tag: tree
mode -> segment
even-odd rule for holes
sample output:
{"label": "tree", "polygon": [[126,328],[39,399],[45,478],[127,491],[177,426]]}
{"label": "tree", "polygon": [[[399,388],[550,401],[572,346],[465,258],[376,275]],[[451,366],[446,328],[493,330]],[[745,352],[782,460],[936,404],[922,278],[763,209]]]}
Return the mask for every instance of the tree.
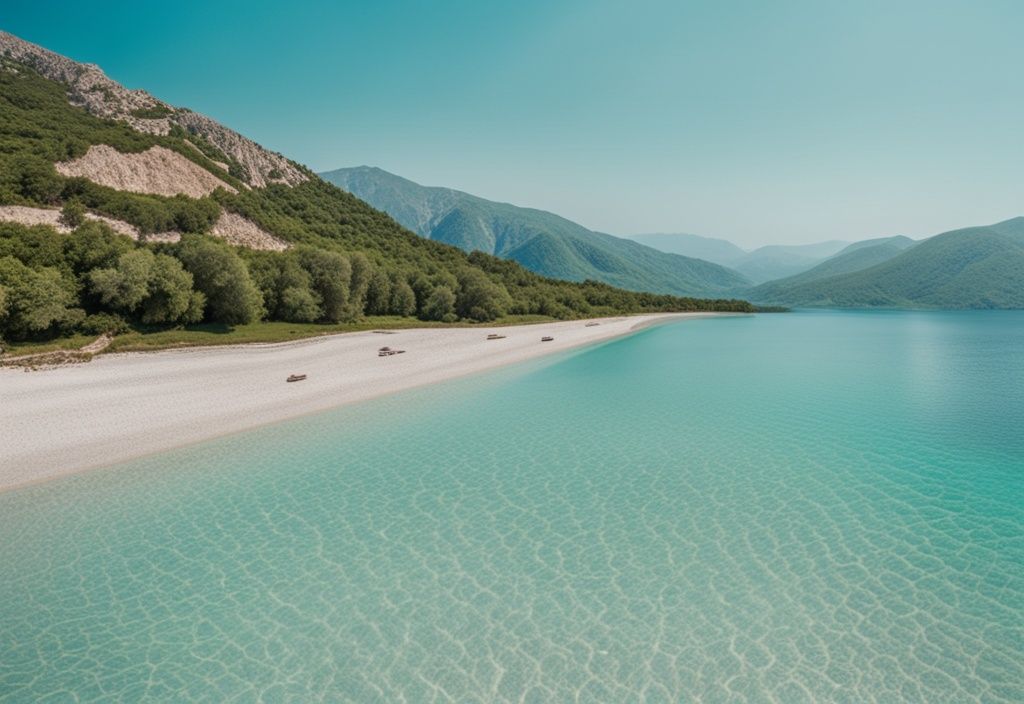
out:
{"label": "tree", "polygon": [[341,322],[346,316],[350,290],[349,283],[352,277],[352,270],[349,260],[341,254],[302,245],[294,250],[300,264],[310,277],[310,287],[319,298],[323,320],[330,322]]}
{"label": "tree", "polygon": [[85,222],[86,209],[79,199],[71,199],[63,206],[59,220],[62,225],[71,229],[77,228]]}
{"label": "tree", "polygon": [[319,296],[311,289],[311,277],[307,271],[301,267],[297,257],[290,253],[273,255],[276,262],[276,276],[274,282],[273,300],[275,305],[274,310],[267,306],[271,319],[293,322],[312,322],[321,318],[322,310]]}
{"label": "tree", "polygon": [[0,286],[0,330],[2,330],[4,326],[4,320],[7,315],[7,291],[4,286]]}
{"label": "tree", "polygon": [[6,314],[0,320],[0,334],[9,339],[21,339],[70,329],[84,318],[84,311],[75,307],[76,299],[73,285],[63,279],[59,271],[52,268],[32,269],[10,256],[0,258],[0,286],[4,291]]}
{"label": "tree", "polygon": [[202,318],[205,305],[205,295],[193,289],[193,278],[174,257],[157,253],[152,264],[147,294],[140,304],[141,322],[148,324],[173,323],[198,323]]}
{"label": "tree", "polygon": [[365,312],[369,315],[385,315],[389,313],[391,298],[391,283],[385,272],[375,268],[370,277],[367,288]]}
{"label": "tree", "polygon": [[492,281],[488,276],[478,269],[464,269],[459,274],[459,288],[456,300],[456,312],[460,317],[469,318],[480,321],[490,321],[505,315],[511,298],[504,287]]}
{"label": "tree", "polygon": [[149,293],[149,287],[155,256],[151,251],[144,249],[137,249],[120,255],[115,267],[92,270],[88,276],[91,290],[97,295],[102,303],[113,310],[129,314],[136,310]]}
{"label": "tree", "polygon": [[424,306],[423,315],[424,319],[431,320],[444,321],[449,319],[455,315],[455,309],[456,297],[453,291],[449,288],[445,286],[438,286],[427,298]]}
{"label": "tree", "polygon": [[349,289],[349,303],[348,317],[355,319],[364,314],[367,293],[371,276],[372,276],[373,266],[365,255],[360,252],[356,252],[350,256],[351,274]]}
{"label": "tree", "polygon": [[207,320],[229,324],[246,324],[259,319],[263,311],[262,295],[254,283],[243,260],[227,245],[199,236],[184,236],[175,249],[176,256],[193,278],[195,288],[206,296],[205,316]]}
{"label": "tree", "polygon": [[415,294],[411,286],[404,279],[398,278],[392,285],[392,292],[390,304],[390,313],[404,317],[413,315],[416,311],[416,299]]}
{"label": "tree", "polygon": [[320,319],[322,312],[319,296],[312,289],[312,279],[308,272],[301,266],[298,256],[294,251],[284,253],[272,252],[255,252],[248,255],[250,270],[263,295],[265,308],[269,319],[293,322],[310,322]]}
{"label": "tree", "polygon": [[61,238],[64,258],[74,273],[80,275],[97,268],[106,268],[113,267],[121,255],[134,249],[135,245],[129,237],[115,233],[106,223],[90,220],[85,222],[75,230],[72,236]]}

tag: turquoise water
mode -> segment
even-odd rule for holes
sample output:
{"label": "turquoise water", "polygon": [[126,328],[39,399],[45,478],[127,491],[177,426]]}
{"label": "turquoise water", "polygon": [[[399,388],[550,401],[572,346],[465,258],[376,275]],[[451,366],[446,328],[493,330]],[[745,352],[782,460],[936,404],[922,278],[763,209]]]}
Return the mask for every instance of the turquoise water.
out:
{"label": "turquoise water", "polygon": [[0,701],[539,701],[1024,702],[1024,313],[853,313],[817,312],[687,322],[656,328],[594,348],[291,422],[123,465],[0,495]]}

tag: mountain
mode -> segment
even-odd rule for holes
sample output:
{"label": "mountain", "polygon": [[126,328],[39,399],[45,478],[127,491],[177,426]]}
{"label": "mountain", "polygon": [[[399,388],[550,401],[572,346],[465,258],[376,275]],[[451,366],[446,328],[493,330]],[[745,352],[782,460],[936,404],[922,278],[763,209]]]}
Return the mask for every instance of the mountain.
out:
{"label": "mountain", "polygon": [[838,241],[830,241],[806,245],[768,245],[749,252],[726,240],[682,234],[643,234],[630,236],[634,240],[663,251],[702,259],[734,269],[756,284],[790,276],[809,269],[842,250],[849,243]]}
{"label": "mountain", "polygon": [[[756,302],[797,306],[983,308],[1024,308],[1024,218],[1017,218],[988,226],[965,228],[944,233],[910,246],[902,241],[888,241],[856,249],[832,260],[832,271],[821,276],[795,277],[753,288],[746,293]],[[842,271],[858,263],[868,265],[858,270]]]}
{"label": "mountain", "polygon": [[734,244],[726,240],[704,237],[698,235],[682,233],[633,234],[628,238],[661,251],[705,260],[725,266],[731,267],[748,253]]}
{"label": "mountain", "polygon": [[828,241],[806,245],[768,245],[751,251],[733,263],[733,268],[757,284],[794,275],[809,269],[842,250],[850,243],[839,241]]}
{"label": "mountain", "polygon": [[267,320],[336,323],[373,315],[417,316],[423,319],[488,321],[510,315],[541,315],[564,318],[649,310],[752,309],[745,302],[713,302],[624,291],[596,282],[574,283],[544,278],[508,261],[421,238],[367,203],[323,180],[304,167],[191,110],[170,105],[141,90],[129,90],[107,77],[97,66],[79,63],[0,31],[0,334],[10,340],[43,339],[71,334],[121,331],[130,326],[175,327],[201,322],[224,326]]}
{"label": "mountain", "polygon": [[881,245],[891,245],[900,251],[909,247],[917,242],[909,237],[901,236],[893,236],[891,237],[886,237],[870,239],[855,242],[849,245],[830,258],[831,259],[854,252],[860,249],[873,247]]}
{"label": "mountain", "polygon": [[749,284],[744,277],[722,266],[698,259],[662,252],[634,241],[596,232],[549,212],[491,201],[453,189],[423,186],[380,169],[366,166],[340,169],[320,174],[324,178],[392,216],[399,222],[425,238],[454,245],[466,251],[478,250],[518,262],[530,270],[546,276],[573,281],[594,280],[632,290],[691,296],[718,296]]}
{"label": "mountain", "polygon": [[897,256],[915,242],[907,238],[885,238],[854,243],[835,255],[808,270],[792,276],[765,283],[748,290],[747,295],[758,300],[774,300],[785,295],[786,291],[802,285],[839,275],[863,270],[884,262]]}

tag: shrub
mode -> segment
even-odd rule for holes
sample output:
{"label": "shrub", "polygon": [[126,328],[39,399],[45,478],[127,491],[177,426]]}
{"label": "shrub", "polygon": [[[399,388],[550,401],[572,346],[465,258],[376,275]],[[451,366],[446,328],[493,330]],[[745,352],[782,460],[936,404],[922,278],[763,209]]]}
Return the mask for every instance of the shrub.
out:
{"label": "shrub", "polygon": [[102,334],[114,335],[121,334],[129,331],[130,327],[128,323],[119,315],[105,312],[101,312],[86,316],[80,324],[78,328],[82,333],[92,335],[104,335]]}
{"label": "shrub", "polygon": [[71,229],[79,228],[85,221],[86,208],[79,199],[71,199],[63,206],[59,220],[62,225]]}

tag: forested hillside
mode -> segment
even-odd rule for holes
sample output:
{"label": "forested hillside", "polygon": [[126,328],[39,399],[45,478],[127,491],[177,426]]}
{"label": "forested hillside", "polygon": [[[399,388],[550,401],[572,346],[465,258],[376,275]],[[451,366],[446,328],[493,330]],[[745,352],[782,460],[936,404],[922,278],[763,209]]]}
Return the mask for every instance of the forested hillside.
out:
{"label": "forested hillside", "polygon": [[[292,162],[279,162],[251,142],[244,150],[219,149],[204,134],[214,135],[233,146],[236,133],[208,125],[189,111],[160,103],[130,111],[130,120],[93,115],[88,101],[72,106],[68,84],[41,75],[33,66],[68,73],[67,60],[3,34],[0,48],[15,46],[22,61],[12,61],[9,47],[0,62],[0,204],[10,213],[48,216],[60,209],[59,226],[7,222],[0,225],[0,335],[15,340],[146,326],[186,325],[201,321],[235,324],[264,319],[302,322],[355,320],[366,314],[412,316],[433,320],[493,320],[512,315],[540,315],[561,318],[659,310],[752,310],[743,301],[711,301],[623,291],[595,282],[572,283],[544,278],[494,256],[464,253],[457,248],[418,237],[386,215]],[[118,188],[96,182],[125,177],[117,155],[141,155],[153,169],[164,163],[187,164],[215,177],[217,187],[203,196],[157,195],[136,184]],[[275,244],[281,251],[235,246],[213,237],[227,212],[246,230]],[[111,147],[106,171],[90,177],[71,175],[100,144]],[[98,218],[104,215],[135,238],[117,233]]]}
{"label": "forested hillside", "polygon": [[798,306],[979,308],[1024,308],[1024,218],[1016,219],[985,227],[964,228],[937,235],[891,255],[891,243],[862,248],[845,255],[850,258],[881,256],[884,261],[855,271],[808,280],[797,277],[753,289],[748,293],[758,302]]}
{"label": "forested hillside", "polygon": [[518,262],[531,271],[555,278],[576,281],[591,279],[628,289],[682,295],[718,296],[750,283],[735,271],[708,261],[664,252],[634,241],[590,230],[574,222],[549,212],[492,201],[449,188],[427,187],[374,167],[354,167],[325,172],[321,176],[391,215],[408,228],[429,239],[454,245],[466,251],[481,251]]}

